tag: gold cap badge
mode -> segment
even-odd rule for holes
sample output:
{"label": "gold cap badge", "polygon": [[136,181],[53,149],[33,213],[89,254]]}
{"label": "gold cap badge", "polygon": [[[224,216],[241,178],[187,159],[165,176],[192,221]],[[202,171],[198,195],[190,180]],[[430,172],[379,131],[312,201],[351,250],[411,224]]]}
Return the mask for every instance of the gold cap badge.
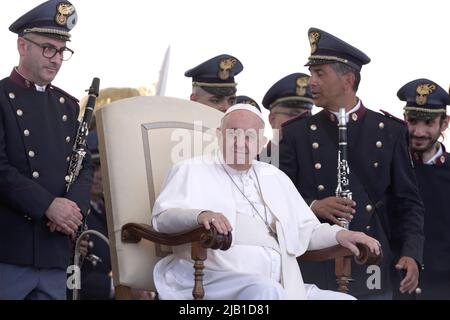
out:
{"label": "gold cap badge", "polygon": [[230,70],[236,65],[237,61],[235,58],[228,58],[220,61],[219,66],[219,73],[218,75],[221,80],[227,80],[230,76]]}
{"label": "gold cap badge", "polygon": [[306,94],[309,78],[310,77],[303,76],[296,79],[296,92],[297,96],[305,96]]}
{"label": "gold cap badge", "polygon": [[320,34],[317,32],[312,32],[309,34],[309,38],[311,49],[311,55],[315,53],[317,49],[317,45],[320,38]]}
{"label": "gold cap badge", "polygon": [[416,91],[416,101],[417,105],[422,106],[426,104],[428,99],[428,97],[435,89],[436,91],[436,86],[433,84],[421,84],[423,85],[418,85]]}
{"label": "gold cap badge", "polygon": [[67,22],[67,18],[73,14],[75,10],[74,6],[70,4],[66,3],[59,3],[57,7],[57,13],[55,19],[55,20],[57,24],[62,26],[66,26]]}

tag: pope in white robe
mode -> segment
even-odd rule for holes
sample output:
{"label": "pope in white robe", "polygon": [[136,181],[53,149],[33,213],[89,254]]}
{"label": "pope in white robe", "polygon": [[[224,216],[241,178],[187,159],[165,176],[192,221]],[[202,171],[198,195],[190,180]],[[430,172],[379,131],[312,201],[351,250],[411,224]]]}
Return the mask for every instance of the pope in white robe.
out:
{"label": "pope in white robe", "polygon": [[[308,250],[320,249],[340,244],[359,254],[355,243],[364,243],[375,253],[379,253],[379,242],[363,233],[348,231],[338,226],[319,222],[288,177],[274,166],[253,159],[264,144],[258,134],[264,127],[263,118],[257,109],[249,105],[235,105],[225,113],[219,133],[220,151],[216,155],[193,159],[176,164],[169,173],[153,208],[152,225],[158,231],[168,233],[187,231],[201,224],[209,229],[211,223],[221,233],[233,232],[233,241],[230,248],[225,251],[208,249],[204,272],[205,299],[263,299],[352,299],[349,295],[331,291],[319,290],[316,286],[304,284],[296,258]],[[159,261],[154,270],[155,285],[161,299],[192,299],[192,290],[194,283],[190,244],[173,247],[173,253]]]}

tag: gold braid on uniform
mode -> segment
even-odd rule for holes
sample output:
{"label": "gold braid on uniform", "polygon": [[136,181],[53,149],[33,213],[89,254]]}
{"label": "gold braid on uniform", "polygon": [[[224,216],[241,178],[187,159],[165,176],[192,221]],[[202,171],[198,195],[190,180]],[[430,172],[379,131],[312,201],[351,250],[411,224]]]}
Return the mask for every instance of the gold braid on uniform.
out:
{"label": "gold braid on uniform", "polygon": [[30,29],[26,29],[25,28],[24,33],[41,33],[52,34],[56,34],[65,37],[70,38],[71,36],[69,33],[64,31],[47,28],[32,28]]}
{"label": "gold braid on uniform", "polygon": [[271,108],[275,105],[279,103],[280,103],[288,101],[300,101],[308,103],[314,104],[313,100],[309,98],[301,97],[286,97],[278,99],[271,104],[270,104],[269,108]]}
{"label": "gold braid on uniform", "polygon": [[446,113],[446,110],[444,109],[432,109],[422,108],[410,106],[407,106],[403,108],[405,109],[403,110],[408,111],[414,111],[428,113]]}
{"label": "gold braid on uniform", "polygon": [[324,60],[335,61],[343,63],[348,63],[348,60],[333,56],[327,56],[317,55],[313,55],[308,58],[310,60]]}
{"label": "gold braid on uniform", "polygon": [[192,84],[193,86],[204,87],[235,87],[238,85],[235,83],[211,83],[197,82],[193,82]]}

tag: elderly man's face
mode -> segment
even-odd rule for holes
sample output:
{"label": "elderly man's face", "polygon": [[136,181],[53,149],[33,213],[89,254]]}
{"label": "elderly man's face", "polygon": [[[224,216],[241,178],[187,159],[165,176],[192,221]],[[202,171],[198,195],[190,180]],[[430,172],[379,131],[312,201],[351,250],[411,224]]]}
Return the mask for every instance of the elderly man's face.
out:
{"label": "elderly man's face", "polygon": [[222,153],[227,164],[239,168],[239,166],[247,166],[251,164],[256,155],[260,153],[264,145],[265,141],[263,134],[263,123],[261,119],[252,112],[245,110],[236,110],[227,115],[224,119],[220,131],[220,138]]}
{"label": "elderly man's face", "polygon": [[[58,50],[65,47],[66,43],[65,41],[34,34],[28,34],[23,38],[19,38],[18,43],[18,48],[20,56],[20,61],[19,70],[30,80],[39,85],[45,85],[51,83],[56,76],[63,62],[61,54],[57,53],[53,58],[47,58],[43,56],[43,49],[41,46],[53,47]],[[34,43],[26,40],[25,38],[31,39]]]}

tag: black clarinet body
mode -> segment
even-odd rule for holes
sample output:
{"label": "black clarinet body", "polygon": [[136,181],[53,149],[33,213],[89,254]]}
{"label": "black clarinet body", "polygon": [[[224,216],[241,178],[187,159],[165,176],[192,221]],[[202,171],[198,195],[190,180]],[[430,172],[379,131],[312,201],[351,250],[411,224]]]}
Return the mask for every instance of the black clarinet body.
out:
{"label": "black clarinet body", "polygon": [[[348,153],[347,130],[347,125],[346,112],[345,108],[339,108],[339,121],[338,128],[339,132],[338,151],[338,163],[336,196],[344,198],[352,199],[352,193],[349,188],[349,178],[350,170],[348,162]],[[350,221],[344,218],[337,218],[341,222],[341,226],[346,229],[350,229],[349,228]]]}
{"label": "black clarinet body", "polygon": [[[73,184],[76,180],[82,168],[87,151],[87,145],[86,141],[90,123],[91,122],[96,100],[99,94],[99,88],[100,82],[99,78],[94,78],[90,87],[88,90],[88,99],[82,121],[79,126],[73,147],[73,149],[66,178],[66,192],[68,192]],[[87,213],[84,217],[81,225],[76,232],[76,240],[81,233],[87,229],[86,221]]]}

